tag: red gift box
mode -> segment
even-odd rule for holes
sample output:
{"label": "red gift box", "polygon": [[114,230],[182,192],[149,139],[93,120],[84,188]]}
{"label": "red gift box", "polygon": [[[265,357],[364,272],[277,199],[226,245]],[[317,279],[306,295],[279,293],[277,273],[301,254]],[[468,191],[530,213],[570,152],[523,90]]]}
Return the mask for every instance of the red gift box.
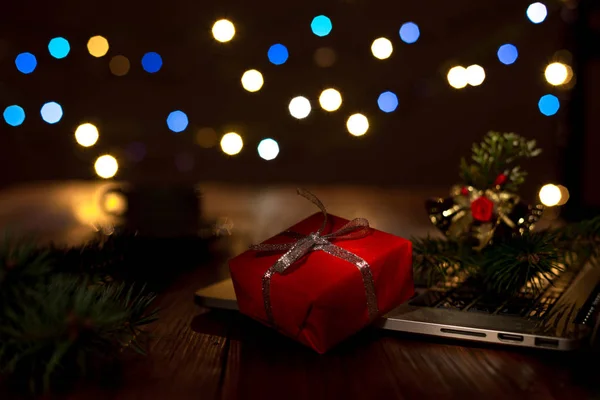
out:
{"label": "red gift box", "polygon": [[[369,308],[367,301],[367,285],[357,265],[316,248],[294,262],[283,273],[274,273],[270,279],[269,302],[265,302],[263,287],[265,274],[284,255],[285,251],[273,252],[250,250],[230,260],[229,264],[239,308],[242,313],[267,325],[272,326],[284,334],[322,353],[371,323],[374,317],[387,313],[414,294],[412,275],[412,245],[408,240],[367,227],[362,237],[343,240],[329,239],[330,243],[357,255],[369,264],[373,280],[377,315],[372,314],[374,304]],[[318,231],[326,219],[322,236],[334,232],[345,226],[349,221],[323,212],[315,214],[295,225],[288,230],[304,237]],[[298,241],[285,232],[264,242],[261,246],[278,244],[293,243]]]}

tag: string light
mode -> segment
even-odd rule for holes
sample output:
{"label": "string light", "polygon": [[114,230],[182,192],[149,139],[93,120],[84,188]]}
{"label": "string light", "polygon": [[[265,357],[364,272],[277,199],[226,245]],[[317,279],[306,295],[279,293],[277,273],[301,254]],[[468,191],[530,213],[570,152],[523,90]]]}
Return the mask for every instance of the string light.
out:
{"label": "string light", "polygon": [[97,127],[90,123],[84,123],[77,128],[75,132],[75,138],[77,143],[83,147],[90,147],[96,144],[99,137],[99,133]]}
{"label": "string light", "polygon": [[500,46],[497,53],[497,56],[500,62],[505,65],[511,65],[517,60],[518,56],[518,50],[514,45],[510,44],[505,44]]}
{"label": "string light", "polygon": [[107,39],[102,36],[95,36],[90,38],[87,44],[87,48],[89,53],[93,56],[97,58],[102,57],[106,55],[109,49],[109,44]]}
{"label": "string light", "polygon": [[295,118],[300,119],[304,119],[310,114],[311,110],[311,106],[310,102],[306,97],[299,96],[292,99],[289,104],[289,111],[291,115]]}
{"label": "string light", "polygon": [[215,40],[222,43],[228,42],[232,40],[235,35],[236,31],[234,24],[230,21],[226,19],[222,19],[215,22],[212,28],[212,33]]}
{"label": "string light", "polygon": [[367,117],[362,114],[358,113],[349,117],[347,121],[347,128],[349,133],[355,136],[360,136],[365,135],[369,128],[369,123]]}
{"label": "string light", "polygon": [[382,37],[377,39],[372,43],[371,50],[374,57],[381,60],[386,59],[390,57],[393,51],[393,46],[390,40],[386,38]]}
{"label": "string light", "polygon": [[114,57],[110,60],[109,67],[112,73],[116,76],[124,76],[129,72],[130,68],[130,62],[128,58],[122,55],[118,55]]}
{"label": "string light", "polygon": [[570,67],[562,63],[558,62],[555,62],[548,65],[545,70],[544,74],[547,82],[552,85],[557,86],[565,84],[569,82],[572,76],[572,71],[570,71]]}
{"label": "string light", "polygon": [[413,44],[419,39],[420,35],[420,31],[418,25],[413,22],[407,22],[402,25],[399,31],[399,34],[402,41],[408,44]]}
{"label": "string light", "polygon": [[14,127],[19,126],[24,122],[25,118],[25,113],[22,107],[15,105],[11,105],[6,108],[3,113],[3,118],[7,124]]}
{"label": "string light", "polygon": [[162,67],[163,63],[162,58],[158,53],[154,52],[148,52],[143,56],[142,61],[142,65],[144,70],[149,73],[155,73],[159,71]]}
{"label": "string light", "polygon": [[326,111],[331,112],[335,111],[339,109],[342,103],[342,97],[339,91],[332,88],[323,90],[319,98],[319,102],[322,108]]}
{"label": "string light", "polygon": [[541,23],[546,19],[547,15],[547,8],[542,2],[536,2],[529,5],[527,9],[526,14],[528,18],[532,23],[537,24]]}
{"label": "string light", "polygon": [[235,155],[241,152],[243,146],[243,142],[242,137],[238,134],[234,132],[231,132],[224,135],[221,140],[220,145],[223,152],[228,155]]}
{"label": "string light", "polygon": [[562,195],[561,191],[559,187],[553,184],[545,184],[541,189],[539,193],[539,197],[542,204],[548,207],[553,207],[557,205],[561,202]]}
{"label": "string light", "polygon": [[466,69],[467,79],[467,83],[472,86],[478,86],[482,84],[485,79],[486,75],[485,74],[485,70],[480,66],[475,64],[470,66]]}
{"label": "string light", "polygon": [[63,114],[63,110],[60,104],[56,102],[48,102],[43,105],[40,112],[43,120],[49,124],[54,124],[58,122],[62,119]]}
{"label": "string light", "polygon": [[279,147],[277,142],[270,138],[261,140],[259,144],[257,149],[260,157],[265,160],[269,161],[274,159],[278,156],[279,152]]}
{"label": "string light", "polygon": [[388,113],[392,112],[396,110],[399,103],[396,94],[390,91],[387,91],[380,94],[377,101],[379,107],[381,111]]}
{"label": "string light", "polygon": [[167,125],[170,130],[176,133],[180,133],[186,129],[189,123],[187,115],[183,111],[177,110],[170,113],[167,118]]}
{"label": "string light", "polygon": [[331,19],[324,15],[319,15],[314,18],[311,23],[311,29],[313,33],[317,36],[322,37],[326,36],[330,34],[332,30],[332,24]]}
{"label": "string light", "polygon": [[555,96],[551,94],[546,94],[540,98],[538,103],[538,107],[541,113],[546,116],[551,116],[556,114],[560,108],[560,103],[559,99]]}
{"label": "string light", "polygon": [[253,69],[247,71],[242,75],[241,82],[244,89],[250,92],[256,92],[260,90],[264,84],[264,80],[262,74],[257,70]]}
{"label": "string light", "polygon": [[52,39],[51,39],[48,45],[49,53],[50,51],[51,56],[57,59],[63,59],[69,54],[70,50],[70,44],[65,38],[61,37],[57,37]]}
{"label": "string light", "polygon": [[95,170],[97,175],[102,178],[107,179],[111,178],[115,176],[118,170],[118,163],[115,157],[107,154],[99,157],[96,161],[94,165]]}
{"label": "string light", "polygon": [[457,89],[461,89],[467,86],[468,82],[468,76],[467,71],[464,67],[460,66],[455,66],[448,71],[447,78],[448,82],[453,88]]}
{"label": "string light", "polygon": [[15,60],[15,64],[18,70],[19,71],[24,74],[30,74],[36,69],[37,65],[37,59],[33,54],[28,52],[18,54]]}
{"label": "string light", "polygon": [[271,63],[275,65],[281,65],[285,63],[288,59],[289,55],[288,49],[282,44],[274,44],[269,48],[268,53],[268,58]]}

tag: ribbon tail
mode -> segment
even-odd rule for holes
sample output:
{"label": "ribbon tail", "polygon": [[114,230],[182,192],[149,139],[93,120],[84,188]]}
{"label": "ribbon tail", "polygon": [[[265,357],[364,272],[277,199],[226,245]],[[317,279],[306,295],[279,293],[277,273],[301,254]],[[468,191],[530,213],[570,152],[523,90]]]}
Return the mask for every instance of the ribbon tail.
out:
{"label": "ribbon tail", "polygon": [[318,231],[319,235],[323,232],[326,226],[327,222],[327,213],[325,207],[321,201],[312,193],[306,189],[298,188],[297,190],[297,194],[305,198],[310,201],[314,204],[320,209],[323,214],[324,219],[322,225]]}

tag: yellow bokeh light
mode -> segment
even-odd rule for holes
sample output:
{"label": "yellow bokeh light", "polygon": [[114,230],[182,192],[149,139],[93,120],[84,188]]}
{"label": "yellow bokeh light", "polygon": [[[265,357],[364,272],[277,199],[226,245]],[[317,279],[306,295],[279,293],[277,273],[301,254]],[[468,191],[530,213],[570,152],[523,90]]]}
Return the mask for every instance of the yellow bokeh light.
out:
{"label": "yellow bokeh light", "polygon": [[335,111],[339,109],[342,103],[342,97],[339,91],[335,89],[331,88],[323,91],[319,98],[319,102],[322,108],[326,111],[330,112]]}
{"label": "yellow bokeh light", "polygon": [[215,22],[212,28],[212,32],[214,39],[222,43],[228,42],[232,40],[236,32],[234,24],[230,21],[226,19],[222,19]]}
{"label": "yellow bokeh light", "polygon": [[230,155],[234,155],[239,154],[243,147],[243,142],[242,137],[238,134],[234,132],[229,133],[225,134],[222,138],[220,143],[222,151],[226,154]]}
{"label": "yellow bokeh light", "polygon": [[460,66],[455,66],[449,70],[447,76],[448,82],[452,87],[457,89],[461,89],[467,86],[468,82],[468,76],[467,71],[464,67]]}
{"label": "yellow bokeh light", "polygon": [[109,49],[109,44],[106,38],[99,36],[95,36],[90,38],[87,44],[88,52],[93,56],[98,58],[106,55]]}
{"label": "yellow bokeh light", "polygon": [[386,38],[382,37],[377,39],[372,43],[371,50],[373,55],[377,58],[382,60],[390,57],[393,51],[393,46],[390,40]]}
{"label": "yellow bokeh light", "polygon": [[256,92],[260,90],[264,84],[264,80],[262,75],[258,70],[253,69],[245,72],[241,78],[241,82],[244,89],[250,92]]}
{"label": "yellow bokeh light", "polygon": [[77,128],[75,132],[75,138],[78,144],[84,147],[90,147],[94,145],[97,141],[99,137],[99,133],[97,127],[90,123],[84,123]]}
{"label": "yellow bokeh light", "polygon": [[349,133],[355,136],[362,136],[368,131],[369,127],[369,123],[367,117],[362,114],[358,113],[349,117],[347,121],[347,128]]}
{"label": "yellow bokeh light", "polygon": [[481,85],[484,81],[486,76],[485,71],[481,66],[475,64],[470,66],[466,69],[467,79],[467,83],[472,86],[477,86]]}
{"label": "yellow bokeh light", "polygon": [[116,192],[108,192],[103,198],[103,209],[109,213],[117,215],[121,215],[127,210],[128,204],[127,198],[123,194]]}
{"label": "yellow bokeh light", "polygon": [[544,74],[546,79],[548,83],[552,85],[557,86],[565,84],[569,82],[572,76],[572,72],[570,71],[570,67],[562,63],[558,62],[555,62],[548,65],[545,70]]}
{"label": "yellow bokeh light", "polygon": [[312,108],[310,102],[306,97],[299,96],[292,99],[289,104],[289,111],[291,115],[295,118],[299,119],[303,119],[307,117],[310,113]]}
{"label": "yellow bokeh light", "polygon": [[127,57],[121,55],[117,55],[111,59],[110,64],[109,62],[109,67],[112,73],[116,76],[124,76],[129,72],[130,68],[130,62]]}
{"label": "yellow bokeh light", "polygon": [[561,189],[557,185],[551,184],[545,184],[541,189],[539,193],[539,197],[541,202],[546,206],[551,207],[558,205],[561,201],[562,197]]}
{"label": "yellow bokeh light", "polygon": [[111,178],[115,176],[118,170],[118,162],[113,156],[109,155],[104,155],[99,157],[96,161],[94,166],[96,172],[99,177],[106,179]]}

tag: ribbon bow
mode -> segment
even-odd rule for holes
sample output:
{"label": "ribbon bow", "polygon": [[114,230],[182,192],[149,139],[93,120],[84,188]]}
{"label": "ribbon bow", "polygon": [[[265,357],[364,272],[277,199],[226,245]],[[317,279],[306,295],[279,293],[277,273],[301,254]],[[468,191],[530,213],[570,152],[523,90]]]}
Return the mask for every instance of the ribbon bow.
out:
{"label": "ribbon bow", "polygon": [[294,242],[282,244],[262,244],[250,246],[251,250],[266,252],[286,252],[264,273],[262,281],[262,289],[264,305],[267,317],[271,324],[275,326],[272,310],[270,292],[271,278],[276,273],[282,274],[293,264],[311,251],[322,251],[351,263],[355,265],[361,274],[365,290],[368,313],[371,320],[377,316],[378,312],[374,281],[370,265],[361,257],[330,242],[330,240],[350,240],[365,237],[369,232],[369,221],[363,218],[357,218],[349,222],[333,233],[323,234],[327,223],[328,215],[323,204],[315,195],[304,189],[298,189],[297,194],[307,199],[317,206],[323,214],[324,219],[319,231],[304,235],[293,232],[285,232],[299,239]]}

